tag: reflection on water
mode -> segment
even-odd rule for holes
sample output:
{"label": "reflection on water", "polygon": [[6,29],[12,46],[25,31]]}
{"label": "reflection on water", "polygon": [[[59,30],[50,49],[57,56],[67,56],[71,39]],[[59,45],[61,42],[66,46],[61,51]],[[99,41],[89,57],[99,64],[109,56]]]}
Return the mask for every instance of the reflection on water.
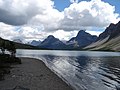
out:
{"label": "reflection on water", "polygon": [[106,86],[107,85],[109,87],[113,88],[114,87],[119,90],[120,90],[120,85],[119,87],[120,83],[120,57],[113,57],[109,58],[103,58],[101,67],[99,68],[105,72],[103,73],[98,73],[102,76],[103,76],[102,80]]}
{"label": "reflection on water", "polygon": [[[102,54],[102,52],[98,53],[100,52],[93,53],[95,52],[72,52],[72,53],[68,51],[68,53],[63,51],[63,53],[58,51],[59,52],[55,51],[56,53],[53,54],[54,51],[51,51],[51,55],[50,56],[50,51],[45,53],[46,52],[37,51],[37,53],[36,54],[34,50],[34,53],[28,51],[21,51],[22,53],[19,51],[18,56],[26,56],[33,57],[41,59],[46,63],[49,68],[53,70],[62,77],[69,83],[77,90],[120,90],[120,53],[113,53],[107,52]],[[22,54],[23,52],[25,53],[23,54]],[[64,54],[64,55],[61,54],[65,53]],[[91,54],[95,53],[94,54],[94,55]],[[59,53],[60,55],[57,54]]]}

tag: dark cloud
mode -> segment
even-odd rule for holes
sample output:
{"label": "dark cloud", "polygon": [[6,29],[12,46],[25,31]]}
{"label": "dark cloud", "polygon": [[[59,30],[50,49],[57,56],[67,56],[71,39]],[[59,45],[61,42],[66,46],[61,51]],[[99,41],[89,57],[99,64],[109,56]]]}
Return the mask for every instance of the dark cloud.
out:
{"label": "dark cloud", "polygon": [[14,14],[4,10],[0,9],[0,22],[3,22],[7,24],[14,25],[21,25],[26,24],[29,19],[29,17],[22,15],[14,15]]}
{"label": "dark cloud", "polygon": [[[43,6],[42,5],[42,3],[38,3],[39,0],[24,0],[26,1],[22,0],[5,0],[1,2],[0,0],[0,22],[1,22],[11,25],[16,25],[14,26],[19,25],[23,25],[25,24],[35,16],[39,14],[43,14],[43,11],[45,11],[45,7],[44,6],[45,6],[45,2],[43,2]],[[49,0],[44,0],[47,1],[51,1]]]}

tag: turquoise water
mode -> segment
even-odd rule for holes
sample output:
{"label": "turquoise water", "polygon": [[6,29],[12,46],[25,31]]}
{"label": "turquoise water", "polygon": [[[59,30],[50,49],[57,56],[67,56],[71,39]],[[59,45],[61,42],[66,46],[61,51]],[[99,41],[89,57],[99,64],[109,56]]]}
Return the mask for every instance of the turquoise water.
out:
{"label": "turquoise water", "polygon": [[118,52],[105,52],[87,51],[66,51],[48,50],[17,50],[17,56],[22,57],[29,57],[36,58],[41,60],[52,70],[65,81],[77,90],[119,90],[120,86],[120,53]]}

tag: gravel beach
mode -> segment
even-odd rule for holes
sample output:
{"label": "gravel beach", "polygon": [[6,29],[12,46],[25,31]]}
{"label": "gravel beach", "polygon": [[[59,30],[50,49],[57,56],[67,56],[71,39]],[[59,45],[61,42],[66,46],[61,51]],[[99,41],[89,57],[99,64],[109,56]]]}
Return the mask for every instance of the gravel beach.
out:
{"label": "gravel beach", "polygon": [[5,76],[5,80],[1,81],[0,82],[0,90],[74,90],[61,79],[55,74],[47,67],[45,65],[42,61],[36,59],[30,58],[20,58],[22,62],[22,64],[16,65],[12,65],[13,68],[9,71],[11,71],[10,74],[6,75]]}

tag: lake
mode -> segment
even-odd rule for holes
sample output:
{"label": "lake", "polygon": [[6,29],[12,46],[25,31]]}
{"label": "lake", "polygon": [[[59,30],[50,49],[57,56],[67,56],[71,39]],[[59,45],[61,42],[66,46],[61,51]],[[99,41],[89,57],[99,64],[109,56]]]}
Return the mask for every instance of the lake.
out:
{"label": "lake", "polygon": [[120,52],[107,52],[89,51],[67,51],[49,50],[19,50],[18,48],[17,52],[17,56],[20,57],[29,57],[36,58],[43,61],[46,65],[47,66],[60,77],[67,83],[71,85],[76,90],[120,90]]}

